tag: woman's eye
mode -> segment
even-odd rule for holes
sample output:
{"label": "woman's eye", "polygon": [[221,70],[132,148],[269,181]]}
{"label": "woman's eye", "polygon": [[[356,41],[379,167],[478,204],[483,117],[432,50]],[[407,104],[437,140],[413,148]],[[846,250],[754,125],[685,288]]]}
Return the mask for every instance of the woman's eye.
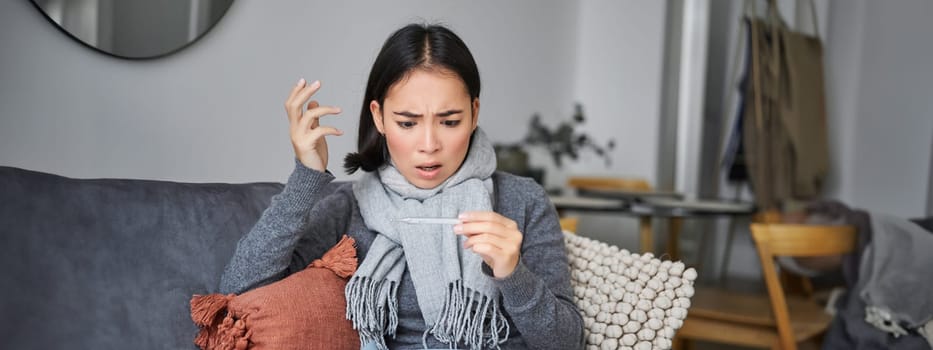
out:
{"label": "woman's eye", "polygon": [[410,121],[404,121],[400,122],[397,122],[398,126],[404,129],[408,129],[414,127],[415,125],[415,123]]}
{"label": "woman's eye", "polygon": [[445,120],[441,123],[444,125],[450,127],[454,127],[459,125],[461,121],[459,120]]}

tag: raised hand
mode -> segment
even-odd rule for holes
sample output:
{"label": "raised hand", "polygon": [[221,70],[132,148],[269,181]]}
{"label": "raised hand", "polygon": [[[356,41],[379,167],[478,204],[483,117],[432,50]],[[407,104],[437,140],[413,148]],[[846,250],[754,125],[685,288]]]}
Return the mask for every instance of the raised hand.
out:
{"label": "raised hand", "polygon": [[340,136],[343,132],[333,127],[319,125],[319,119],[325,115],[335,115],[341,112],[340,107],[328,106],[322,106],[316,101],[307,101],[321,88],[321,83],[317,80],[308,85],[304,79],[300,79],[291,91],[289,96],[285,103],[285,107],[290,125],[290,137],[296,157],[304,166],[323,172],[327,169],[328,155],[328,150],[325,136],[330,135]]}

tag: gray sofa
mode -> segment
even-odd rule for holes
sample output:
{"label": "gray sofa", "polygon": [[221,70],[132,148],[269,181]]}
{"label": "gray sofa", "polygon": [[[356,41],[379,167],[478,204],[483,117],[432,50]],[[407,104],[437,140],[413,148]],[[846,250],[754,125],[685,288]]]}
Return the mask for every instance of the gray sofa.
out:
{"label": "gray sofa", "polygon": [[[0,294],[0,349],[195,349],[193,341],[197,330],[189,316],[189,302],[192,295],[216,292],[222,272],[234,250],[237,240],[252,228],[274,195],[282,191],[283,183],[203,184],[124,179],[73,179],[51,174],[0,166]],[[596,274],[622,284],[622,272],[633,267],[635,259],[647,264],[662,262],[650,256],[626,260],[630,253],[582,236],[566,234],[575,299],[590,322],[585,331],[588,344],[598,347],[617,345],[625,324],[627,337],[633,337],[645,324],[627,325],[623,320],[592,321],[605,302],[621,299],[622,285],[610,289],[598,288]],[[682,313],[668,313],[666,322],[677,322],[673,329],[660,332],[654,342],[670,342],[686,314],[687,304]],[[655,297],[675,298],[675,285],[665,284]],[[677,295],[689,288],[688,299],[693,293],[693,280],[684,278]],[[642,301],[653,302],[653,298],[631,294]],[[341,183],[332,183],[324,192],[335,190]],[[616,335],[607,336],[614,326]]]}
{"label": "gray sofa", "polygon": [[277,183],[222,184],[196,184],[159,181],[109,179],[80,180],[9,167],[0,167],[0,281],[0,349],[192,349],[196,328],[189,317],[188,302],[193,294],[215,292],[223,269],[233,252],[237,239],[249,230],[283,185]]}

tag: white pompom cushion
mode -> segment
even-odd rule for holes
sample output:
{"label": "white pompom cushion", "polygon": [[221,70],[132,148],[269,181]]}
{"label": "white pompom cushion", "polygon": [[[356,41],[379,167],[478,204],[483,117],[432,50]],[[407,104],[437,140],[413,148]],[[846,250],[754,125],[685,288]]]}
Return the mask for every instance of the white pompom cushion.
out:
{"label": "white pompom cushion", "polygon": [[697,274],[694,268],[686,268],[682,262],[661,261],[649,253],[641,255],[588,238],[565,232],[565,240],[570,264],[575,300],[584,319],[587,349],[632,349],[637,350],[670,349],[675,331],[681,327],[689,309]]}

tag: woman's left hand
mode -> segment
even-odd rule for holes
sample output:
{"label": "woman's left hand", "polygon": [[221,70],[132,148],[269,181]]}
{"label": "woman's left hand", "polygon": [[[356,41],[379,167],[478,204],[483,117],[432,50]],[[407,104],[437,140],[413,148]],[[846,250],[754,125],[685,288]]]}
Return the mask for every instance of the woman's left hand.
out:
{"label": "woman's left hand", "polygon": [[521,244],[524,236],[518,229],[516,223],[512,220],[492,211],[463,212],[458,216],[462,223],[454,226],[454,232],[467,237],[463,247],[469,249],[481,256],[485,263],[490,266],[496,278],[503,278],[509,276],[515,269],[519,261]]}

